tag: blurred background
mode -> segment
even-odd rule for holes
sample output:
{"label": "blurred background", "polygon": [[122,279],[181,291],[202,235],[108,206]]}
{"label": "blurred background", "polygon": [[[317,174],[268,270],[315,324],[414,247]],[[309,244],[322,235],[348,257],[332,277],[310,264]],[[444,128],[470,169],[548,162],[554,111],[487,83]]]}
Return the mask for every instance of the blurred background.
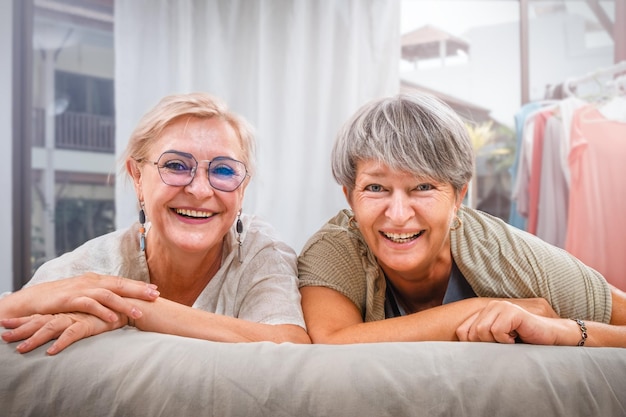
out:
{"label": "blurred background", "polygon": [[[626,71],[626,5],[624,0],[433,0],[0,0],[0,50],[6,56],[0,70],[0,135],[6,157],[0,167],[0,188],[8,201],[0,227],[0,293],[20,288],[42,262],[71,250],[90,239],[137,221],[137,203],[129,183],[120,174],[119,157],[130,133],[142,114],[165,94],[205,90],[221,97],[255,126],[258,140],[258,171],[248,191],[243,211],[258,214],[274,224],[282,238],[299,251],[308,237],[341,208],[347,207],[340,188],[331,178],[329,157],[336,130],[359,106],[371,99],[400,92],[425,91],[436,95],[451,106],[465,119],[476,149],[477,169],[467,204],[511,222],[517,214],[514,199],[520,153],[520,112],[530,104],[543,105],[574,96],[588,101],[606,99],[606,86]],[[612,94],[624,94],[623,87],[611,89]]]}

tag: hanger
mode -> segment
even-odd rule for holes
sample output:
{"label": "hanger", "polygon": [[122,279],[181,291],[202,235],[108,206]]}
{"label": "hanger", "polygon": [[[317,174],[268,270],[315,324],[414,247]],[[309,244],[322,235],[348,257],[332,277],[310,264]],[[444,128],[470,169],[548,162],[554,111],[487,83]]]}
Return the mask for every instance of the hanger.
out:
{"label": "hanger", "polygon": [[590,81],[594,81],[603,88],[605,84],[600,83],[600,78],[613,75],[618,75],[626,71],[626,60],[624,60],[611,66],[599,69],[580,77],[567,79],[563,84],[563,89],[566,96],[576,96],[576,87],[581,84],[586,83]]}

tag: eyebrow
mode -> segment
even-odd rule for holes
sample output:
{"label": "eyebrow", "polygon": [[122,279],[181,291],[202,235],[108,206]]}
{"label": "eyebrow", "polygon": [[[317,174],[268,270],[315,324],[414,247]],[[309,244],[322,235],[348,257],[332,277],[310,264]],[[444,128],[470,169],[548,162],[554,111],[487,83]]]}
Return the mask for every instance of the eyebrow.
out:
{"label": "eyebrow", "polygon": [[162,155],[166,153],[173,153],[177,154],[181,156],[191,157],[195,159],[195,158],[191,153],[180,151],[174,149],[170,149],[165,151],[160,155]]}

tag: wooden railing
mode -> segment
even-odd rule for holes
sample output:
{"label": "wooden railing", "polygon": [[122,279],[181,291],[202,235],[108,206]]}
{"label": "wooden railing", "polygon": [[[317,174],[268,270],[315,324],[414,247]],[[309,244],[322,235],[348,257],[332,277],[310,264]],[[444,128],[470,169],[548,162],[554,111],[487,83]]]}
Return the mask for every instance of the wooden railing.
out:
{"label": "wooden railing", "polygon": [[[115,147],[115,125],[113,117],[94,115],[82,113],[69,112],[65,112],[55,117],[55,148],[112,153],[114,153]],[[40,147],[45,146],[45,113],[44,109],[36,108],[33,113],[33,146]]]}

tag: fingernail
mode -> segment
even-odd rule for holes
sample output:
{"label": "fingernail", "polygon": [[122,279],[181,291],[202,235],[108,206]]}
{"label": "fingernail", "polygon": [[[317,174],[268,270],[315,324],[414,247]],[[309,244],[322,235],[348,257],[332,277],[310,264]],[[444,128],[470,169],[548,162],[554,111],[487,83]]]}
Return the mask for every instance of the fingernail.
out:
{"label": "fingernail", "polygon": [[155,297],[155,298],[159,296],[160,294],[160,292],[156,290],[150,290],[149,294],[151,297]]}
{"label": "fingernail", "polygon": [[46,350],[46,353],[52,355],[57,353],[58,349],[55,343]]}
{"label": "fingernail", "polygon": [[142,312],[134,307],[131,310],[131,316],[136,319],[141,317],[142,316]]}
{"label": "fingernail", "polygon": [[19,351],[21,351],[27,349],[30,345],[31,344],[27,341],[24,342],[18,345],[16,349]]}
{"label": "fingernail", "polygon": [[156,289],[157,287],[157,285],[150,283],[146,285],[149,285],[147,286],[153,289]]}

